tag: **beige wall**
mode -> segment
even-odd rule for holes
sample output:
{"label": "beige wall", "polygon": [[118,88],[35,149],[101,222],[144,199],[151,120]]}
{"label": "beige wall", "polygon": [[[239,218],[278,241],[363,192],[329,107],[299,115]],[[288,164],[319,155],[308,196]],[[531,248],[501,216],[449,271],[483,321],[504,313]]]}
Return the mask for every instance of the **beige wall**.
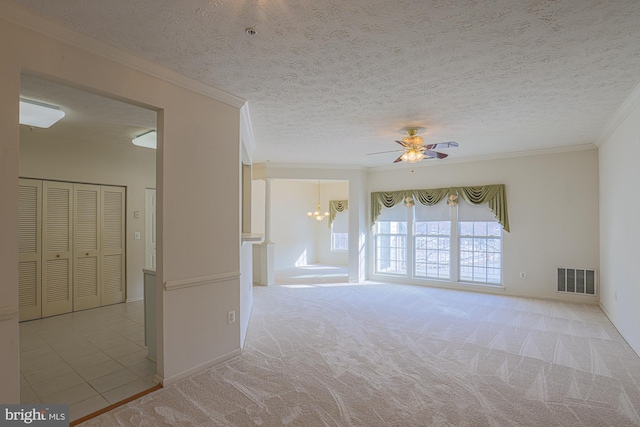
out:
{"label": "beige wall", "polygon": [[[127,251],[126,265],[127,301],[143,299],[143,281],[142,270],[145,266],[145,188],[155,188],[155,150],[132,146],[126,147],[102,144],[81,144],[51,139],[44,133],[26,131],[22,126],[20,141],[20,177],[121,186],[127,187],[126,212],[126,245]],[[141,240],[135,240],[133,236],[136,231],[141,233]],[[139,218],[134,218],[134,211],[139,211]]]}
{"label": "beige wall", "polygon": [[[179,84],[170,83],[177,75],[29,14],[7,2],[2,2],[0,8],[0,174],[0,304],[3,315],[0,321],[0,383],[0,401],[11,404],[19,402],[19,362],[18,317],[11,313],[18,307],[17,246],[17,187],[19,156],[18,102],[21,70],[42,74],[53,79],[159,111],[159,142],[156,185],[158,190],[158,348],[158,372],[168,382],[240,353],[240,330],[238,322],[227,326],[226,311],[239,310],[240,198],[240,125],[239,110],[242,100],[182,78]],[[176,290],[161,291],[163,283]],[[52,33],[57,37],[45,36],[43,32]],[[99,48],[104,54],[95,53]]]}
{"label": "beige wall", "polygon": [[635,351],[640,355],[640,281],[637,269],[640,237],[640,200],[637,195],[636,187],[640,180],[640,169],[637,164],[640,157],[640,106],[636,96],[635,107],[600,148],[600,196],[601,270],[600,274],[601,286],[600,304],[611,320]]}
{"label": "beige wall", "polygon": [[271,180],[271,187],[272,202],[271,207],[271,239],[274,244],[274,251],[275,271],[296,266],[316,263],[316,221],[309,219],[306,214],[311,210],[315,210],[317,203],[317,187],[316,183],[291,180]]}
{"label": "beige wall", "polygon": [[[584,302],[597,302],[597,298],[590,296],[571,296],[555,292],[556,267],[599,268],[598,197],[598,152],[593,150],[452,164],[444,162],[430,161],[416,168],[413,174],[408,168],[373,172],[369,174],[369,187],[371,191],[397,190],[413,188],[431,188],[493,184],[506,184],[511,231],[503,235],[503,283],[506,288],[503,293],[511,295],[566,299]],[[519,272],[526,272],[526,279],[519,279]]]}

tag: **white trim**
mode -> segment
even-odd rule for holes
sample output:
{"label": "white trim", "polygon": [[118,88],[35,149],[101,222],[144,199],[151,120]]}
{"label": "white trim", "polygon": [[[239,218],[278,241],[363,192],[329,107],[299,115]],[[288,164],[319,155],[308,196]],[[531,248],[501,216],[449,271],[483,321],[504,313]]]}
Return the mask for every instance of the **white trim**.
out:
{"label": "white trim", "polygon": [[[275,169],[325,169],[360,171],[366,171],[370,169],[369,167],[357,165],[337,164],[324,164],[302,163],[289,163],[269,162],[264,163],[259,163],[260,167],[264,167],[266,170]],[[335,180],[341,180],[339,177]]]}
{"label": "white trim", "polygon": [[154,380],[158,381],[165,387],[175,383],[182,379],[183,379],[203,370],[240,355],[242,351],[241,349],[237,349],[228,353],[209,361],[192,368],[186,370],[182,372],[167,378],[163,378],[157,373]]}
{"label": "white trim", "polygon": [[241,127],[240,131],[242,143],[244,147],[248,157],[249,164],[252,164],[253,154],[256,149],[256,145],[249,108],[248,101],[240,108],[240,121]]}
{"label": "white trim", "polygon": [[444,166],[453,164],[468,163],[482,161],[499,160],[499,159],[558,154],[567,152],[571,152],[591,150],[596,150],[598,147],[594,144],[584,144],[550,148],[503,153],[473,157],[459,158],[448,158],[444,160],[433,159],[425,160],[419,163],[413,164],[406,163],[394,164],[373,167],[367,168],[371,171],[383,171],[397,169],[416,169],[424,167]]}
{"label": "white trim", "polygon": [[142,301],[144,299],[141,295],[141,297],[129,298],[128,297],[125,301],[125,303],[130,303],[140,301]]}
{"label": "white trim", "polygon": [[597,147],[602,147],[604,144],[618,127],[628,116],[634,109],[640,105],[640,84],[638,84],[631,93],[614,114],[605,127],[601,135],[596,142]]}
{"label": "white trim", "polygon": [[392,164],[377,166],[369,166],[303,163],[288,163],[266,162],[256,163],[253,170],[254,174],[254,179],[262,179],[269,176],[269,170],[278,169],[294,169],[347,170],[372,172],[402,169],[416,169],[424,167],[444,166],[453,164],[468,163],[521,157],[536,156],[591,150],[597,150],[598,146],[592,143],[575,145],[513,152],[494,154],[474,157],[454,158],[448,158],[445,160],[432,159],[413,164],[406,163]]}
{"label": "white trim", "polygon": [[213,275],[192,278],[168,281],[164,285],[164,289],[168,291],[210,284],[232,280],[240,277],[240,271],[236,271],[234,272],[230,272]]}
{"label": "white trim", "polygon": [[0,321],[9,320],[13,319],[18,313],[18,309],[14,306],[0,306]]}
{"label": "white trim", "polygon": [[482,292],[494,293],[506,291],[506,287],[501,284],[472,283],[468,282],[454,282],[446,280],[440,280],[428,278],[411,278],[403,276],[393,276],[376,273],[371,276],[370,281],[393,284],[401,284],[428,287],[463,291]]}
{"label": "white trim", "polygon": [[22,7],[6,1],[0,1],[0,18],[78,48],[85,50],[146,74],[209,97],[239,109],[245,104],[246,100],[222,90],[205,84],[156,63],[130,53],[126,51],[62,26],[56,21],[37,15]]}

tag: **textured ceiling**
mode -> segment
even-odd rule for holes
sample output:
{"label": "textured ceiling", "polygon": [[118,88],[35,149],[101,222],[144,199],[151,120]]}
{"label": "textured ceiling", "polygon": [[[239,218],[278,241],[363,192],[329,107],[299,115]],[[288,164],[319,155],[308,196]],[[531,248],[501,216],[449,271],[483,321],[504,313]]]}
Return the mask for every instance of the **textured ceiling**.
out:
{"label": "textured ceiling", "polygon": [[[403,126],[424,125],[426,143],[455,140],[461,147],[447,150],[454,159],[595,143],[609,120],[640,80],[640,0],[488,0],[484,1],[360,0],[14,0],[20,4],[80,32],[156,62],[249,101],[257,147],[253,161],[342,164],[373,166],[392,162],[395,153],[367,156],[362,153],[392,150]],[[247,26],[257,29],[255,37],[245,34]]]}
{"label": "textured ceiling", "polygon": [[131,140],[141,134],[156,128],[156,112],[97,95],[31,75],[23,74],[21,78],[20,97],[46,103],[57,106],[65,112],[65,117],[50,128],[44,129],[21,126],[22,137],[31,141],[64,143],[68,146],[89,146],[97,144],[116,145],[130,149],[149,150],[131,145]]}

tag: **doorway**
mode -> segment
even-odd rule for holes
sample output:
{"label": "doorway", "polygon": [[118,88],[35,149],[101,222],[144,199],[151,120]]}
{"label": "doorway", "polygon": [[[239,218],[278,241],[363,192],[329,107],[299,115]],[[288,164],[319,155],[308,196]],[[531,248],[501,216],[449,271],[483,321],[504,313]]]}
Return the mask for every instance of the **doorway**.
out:
{"label": "doorway", "polygon": [[[156,154],[154,149],[133,146],[132,139],[157,127],[156,112],[88,92],[23,72],[21,76],[20,98],[60,107],[65,114],[63,119],[49,128],[20,125],[20,177],[74,186],[85,192],[95,188],[122,188],[125,257],[122,264],[125,287],[117,299],[103,300],[99,308],[77,310],[20,324],[21,364],[21,403],[70,403],[71,418],[76,419],[151,387],[156,365],[147,359],[144,336],[143,273],[145,266],[145,243],[148,230],[145,219],[145,188],[155,188]],[[82,261],[70,259],[69,288],[84,273],[73,269]],[[69,231],[72,241],[74,232],[83,233],[70,224]],[[70,292],[72,300],[78,298],[78,293]]]}
{"label": "doorway", "polygon": [[[314,179],[270,179],[271,204],[271,238],[274,244],[274,268],[275,284],[312,284],[348,282],[349,251],[348,253],[349,225],[348,199],[349,195],[349,180]],[[252,228],[259,233],[264,232],[266,185],[264,180],[254,180],[252,188]],[[317,210],[320,214],[317,219],[312,214]],[[333,205],[333,215],[324,215],[332,210]],[[334,209],[339,202],[338,212]]]}

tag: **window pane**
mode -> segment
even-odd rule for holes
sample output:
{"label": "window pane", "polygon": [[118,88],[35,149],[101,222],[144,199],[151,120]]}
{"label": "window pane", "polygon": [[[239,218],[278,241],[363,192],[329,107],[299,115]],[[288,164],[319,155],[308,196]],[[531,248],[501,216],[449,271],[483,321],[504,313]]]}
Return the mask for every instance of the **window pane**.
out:
{"label": "window pane", "polygon": [[399,274],[406,274],[406,222],[402,221],[377,221],[375,241],[376,251],[376,273]]}
{"label": "window pane", "polygon": [[440,226],[440,234],[443,235],[451,235],[451,222],[449,221],[443,221],[439,222]]}
{"label": "window pane", "polygon": [[460,250],[463,251],[468,251],[473,250],[473,239],[471,238],[461,238],[460,241]]}
{"label": "window pane", "polygon": [[427,225],[427,233],[431,235],[438,235],[439,233],[439,226],[438,222],[428,222]]}
{"label": "window pane", "polygon": [[486,250],[486,239],[482,238],[477,238],[472,240],[474,240],[473,248],[474,246],[474,251],[479,252],[485,252]]}
{"label": "window pane", "polygon": [[466,235],[464,236],[473,235],[473,223],[471,222],[461,222],[459,223],[460,229],[460,235]]}
{"label": "window pane", "polygon": [[491,252],[500,252],[500,239],[490,238],[492,239],[486,239],[487,245],[487,250]]}
{"label": "window pane", "polygon": [[487,234],[487,223],[485,222],[473,222],[473,234],[477,236],[486,236]]}
{"label": "window pane", "polygon": [[501,242],[502,230],[500,226],[497,222],[480,221],[462,221],[460,224],[460,236],[466,236],[459,239],[460,245],[460,280],[466,281],[486,283],[501,283]]}
{"label": "window pane", "polygon": [[416,224],[416,234],[414,237],[414,274],[417,277],[434,278],[449,278],[450,246],[450,234],[451,228],[450,221],[418,221]]}
{"label": "window pane", "polygon": [[331,250],[338,251],[348,251],[348,233],[339,233],[331,232]]}
{"label": "window pane", "polygon": [[492,223],[488,223],[488,235],[493,236],[501,236],[502,232],[502,226],[497,222],[490,222]]}

